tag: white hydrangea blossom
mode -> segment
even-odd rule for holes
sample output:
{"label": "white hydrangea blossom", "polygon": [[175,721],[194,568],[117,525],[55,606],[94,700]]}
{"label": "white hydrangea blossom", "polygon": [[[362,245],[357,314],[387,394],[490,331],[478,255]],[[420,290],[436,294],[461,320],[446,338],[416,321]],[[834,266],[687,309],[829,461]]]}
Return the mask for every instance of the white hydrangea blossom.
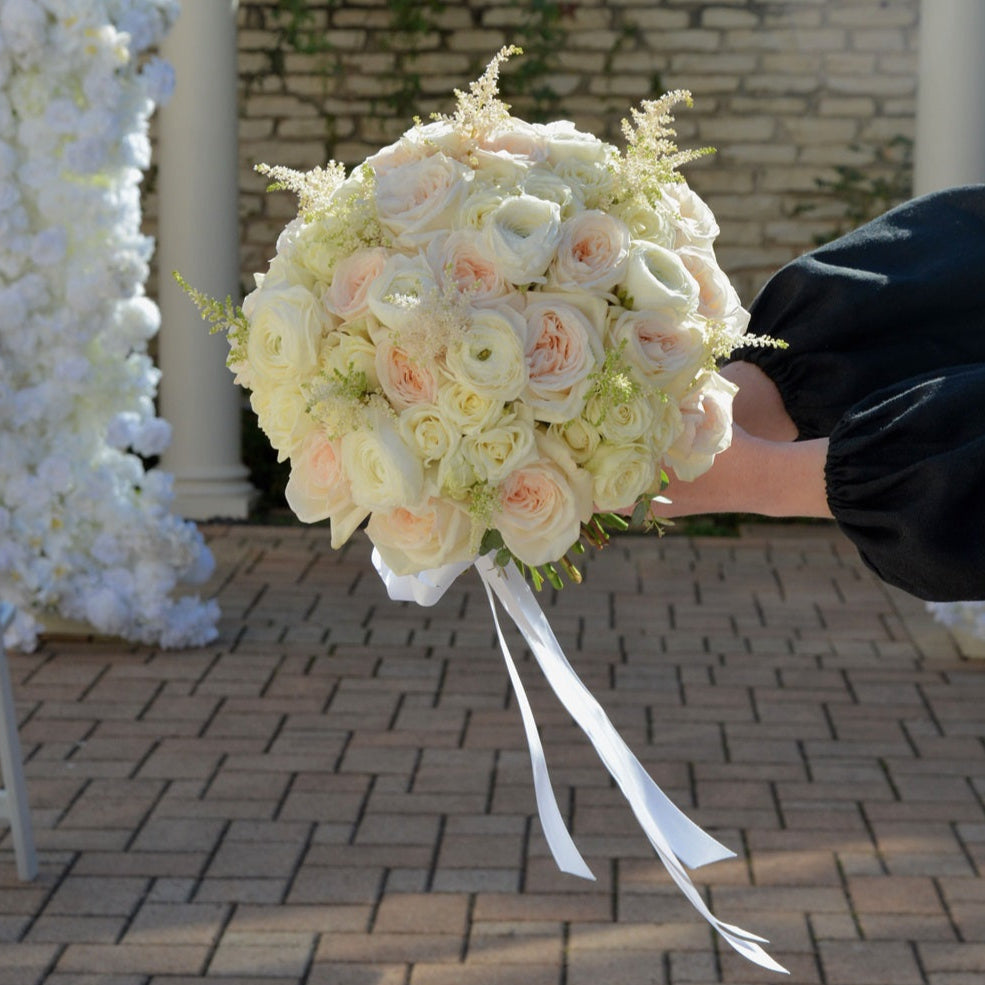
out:
{"label": "white hydrangea blossom", "polygon": [[218,607],[195,597],[171,598],[178,585],[203,581],[213,568],[212,556],[195,526],[170,514],[171,477],[144,466],[139,456],[159,455],[170,439],[169,425],[155,415],[154,401],[159,375],[147,354],[147,343],[159,329],[159,311],[143,293],[153,242],[141,233],[139,183],[151,157],[147,123],[156,103],[166,97],[173,82],[170,67],[150,54],[178,15],[177,0],[3,0],[0,10],[0,595],[19,610],[5,640],[7,646],[32,649],[45,614],[86,621],[101,632],[170,647],[200,645],[215,637]]}

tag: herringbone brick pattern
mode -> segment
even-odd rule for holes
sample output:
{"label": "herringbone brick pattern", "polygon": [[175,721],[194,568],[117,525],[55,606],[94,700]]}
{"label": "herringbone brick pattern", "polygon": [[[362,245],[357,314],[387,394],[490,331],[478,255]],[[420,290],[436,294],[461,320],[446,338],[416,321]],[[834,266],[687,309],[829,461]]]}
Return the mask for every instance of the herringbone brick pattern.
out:
{"label": "herringbone brick pattern", "polygon": [[[49,638],[35,654],[11,656],[42,874],[34,884],[18,883],[8,835],[0,839],[0,985],[679,985],[780,982],[723,947],[672,885],[586,741],[554,699],[530,658],[521,660],[562,808],[598,882],[590,883],[557,873],[540,832],[521,724],[478,579],[466,574],[432,610],[388,601],[361,540],[335,555],[322,529],[214,525],[206,531],[219,562],[213,586],[224,610],[221,640],[199,651],[165,652],[108,641]],[[571,661],[650,772],[678,804],[739,854],[695,874],[718,916],[772,939],[771,952],[791,970],[789,985],[978,985],[985,975],[985,664],[969,659],[918,603],[877,583],[844,540],[828,526],[762,526],[734,539],[626,538],[586,562],[586,585],[543,595],[542,603]]]}

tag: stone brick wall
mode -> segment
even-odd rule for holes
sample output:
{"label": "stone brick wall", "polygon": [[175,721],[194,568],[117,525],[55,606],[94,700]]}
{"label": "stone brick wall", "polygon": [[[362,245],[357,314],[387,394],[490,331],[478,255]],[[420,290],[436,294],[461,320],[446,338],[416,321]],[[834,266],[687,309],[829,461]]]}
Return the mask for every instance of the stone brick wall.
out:
{"label": "stone brick wall", "polygon": [[[536,62],[549,47],[555,68],[546,80],[557,97],[553,116],[573,119],[579,126],[619,143],[619,122],[638,101],[669,89],[690,88],[694,107],[680,110],[677,127],[681,146],[714,145],[717,155],[689,166],[686,177],[715,210],[721,225],[718,254],[746,301],[775,268],[845,223],[845,198],[819,189],[816,182],[837,180],[839,166],[857,167],[864,208],[867,189],[898,174],[899,138],[913,138],[919,0],[586,0],[552,7],[562,15],[543,38],[532,5],[514,0],[461,0],[408,5],[382,0],[310,0],[312,34],[301,37],[327,50],[305,54],[278,43],[278,35],[290,26],[274,0],[240,0],[242,266],[245,284],[251,271],[265,268],[279,230],[294,212],[290,194],[267,195],[251,166],[260,161],[307,168],[332,157],[353,164],[407,128],[412,114],[452,108],[451,88],[465,86],[504,42],[525,44]],[[424,20],[419,30],[394,30],[396,16],[405,5]],[[512,99],[520,116],[535,105],[529,97]]]}

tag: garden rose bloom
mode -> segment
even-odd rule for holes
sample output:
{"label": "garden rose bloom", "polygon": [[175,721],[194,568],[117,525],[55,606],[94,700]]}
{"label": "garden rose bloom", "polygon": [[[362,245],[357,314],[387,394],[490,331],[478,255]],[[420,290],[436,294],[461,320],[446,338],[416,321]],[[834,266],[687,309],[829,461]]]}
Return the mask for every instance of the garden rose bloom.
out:
{"label": "garden rose bloom", "polygon": [[691,189],[685,181],[668,183],[662,190],[663,197],[676,219],[675,226],[677,233],[675,247],[679,248],[689,245],[707,248],[719,234],[719,227],[712,211],[696,192]]}
{"label": "garden rose bloom", "polygon": [[589,386],[589,377],[603,359],[603,349],[597,323],[563,294],[531,293],[527,296],[526,320],[528,325],[525,349],[529,373],[529,382],[522,398],[533,408],[537,419],[549,422],[564,422],[578,416]]}
{"label": "garden rose bloom", "polygon": [[623,279],[628,261],[630,242],[629,230],[620,221],[601,211],[590,210],[578,214],[564,223],[560,242],[552,271],[553,282],[562,290],[582,290],[594,292],[609,292]]}
{"label": "garden rose bloom", "polygon": [[380,223],[408,244],[425,243],[436,230],[447,228],[465,193],[467,184],[473,174],[470,168],[441,153],[435,153],[427,157],[390,168],[377,175],[376,204]]}
{"label": "garden rose bloom", "polygon": [[437,371],[429,365],[413,359],[407,352],[388,341],[383,340],[376,346],[375,367],[380,386],[394,408],[400,411],[417,404],[430,404],[435,401],[438,391]]}
{"label": "garden rose bloom", "polygon": [[696,311],[699,299],[699,286],[676,253],[658,245],[644,241],[635,241],[632,245],[625,276],[621,282],[622,287],[628,296],[628,303],[635,310],[669,307],[682,316]]}
{"label": "garden rose bloom", "polygon": [[480,146],[487,151],[504,151],[515,157],[520,157],[536,162],[541,162],[547,159],[547,139],[545,134],[532,125],[516,118],[509,120],[509,127],[488,135],[481,141]]}
{"label": "garden rose bloom", "polygon": [[436,237],[428,247],[428,261],[443,285],[453,285],[461,292],[468,295],[469,302],[474,305],[493,303],[505,296],[510,289],[494,262],[486,254],[479,236],[473,230],[458,230],[445,235]]}
{"label": "garden rose bloom", "polygon": [[608,338],[611,346],[623,345],[623,358],[647,385],[658,388],[672,397],[679,397],[688,389],[706,359],[705,340],[700,323],[692,318],[681,320],[673,310],[661,309],[623,312],[609,327]]}
{"label": "garden rose bloom", "polygon": [[732,425],[731,406],[737,387],[716,373],[711,373],[703,383],[681,401],[680,410],[683,421],[683,431],[666,453],[666,462],[673,470],[678,479],[691,482],[710,468],[716,455],[728,448],[732,437]]}
{"label": "garden rose bloom", "polygon": [[704,249],[690,246],[678,250],[678,255],[699,286],[698,314],[706,318],[719,321],[729,321],[733,323],[736,334],[741,334],[746,328],[749,318],[748,314],[742,307],[737,293],[726,275],[719,265],[711,247]]}
{"label": "garden rose bloom", "polygon": [[316,429],[307,435],[291,459],[291,469],[285,492],[285,498],[290,508],[302,522],[311,523],[330,518],[332,549],[340,548],[369,513],[369,509],[356,507],[352,500],[349,484],[342,467],[340,441],[331,439],[323,432]]}
{"label": "garden rose bloom", "polygon": [[579,539],[581,523],[590,519],[592,511],[591,479],[589,475],[575,466],[563,449],[542,439],[539,443],[542,454],[537,460],[510,473],[499,486],[499,504],[492,521],[511,552],[524,563],[535,566],[558,560]]}
{"label": "garden rose bloom", "polygon": [[553,257],[560,238],[560,207],[555,203],[522,194],[503,198],[488,216],[483,227],[483,245],[505,279],[513,284],[520,285],[543,282],[546,271]]}
{"label": "garden rose bloom", "polygon": [[382,248],[371,248],[358,252],[339,261],[335,267],[331,285],[324,298],[327,309],[343,320],[355,319],[364,316],[368,310],[367,297],[369,287],[372,282],[382,271],[389,252]]}
{"label": "garden rose bloom", "polygon": [[408,575],[440,567],[445,564],[467,562],[475,556],[471,544],[472,521],[468,513],[458,505],[447,500],[432,497],[420,506],[410,508],[401,506],[387,512],[375,511],[367,524],[367,533],[387,567],[397,575]]}

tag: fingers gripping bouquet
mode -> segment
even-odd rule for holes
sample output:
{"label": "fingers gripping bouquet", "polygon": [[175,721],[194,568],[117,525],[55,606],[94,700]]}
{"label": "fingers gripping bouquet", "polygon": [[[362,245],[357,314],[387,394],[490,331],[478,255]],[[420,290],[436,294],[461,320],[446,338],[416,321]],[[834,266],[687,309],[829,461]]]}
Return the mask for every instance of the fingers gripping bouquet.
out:
{"label": "fingers gripping bouquet", "polygon": [[[668,484],[700,476],[730,443],[732,386],[715,372],[717,361],[742,342],[748,317],[714,256],[715,217],[676,171],[703,152],[677,150],[670,107],[690,96],[676,91],[631,113],[623,152],[566,122],[538,126],[514,118],[496,93],[501,64],[519,49],[503,48],[468,93],[458,92],[455,114],[417,125],[347,175],[339,163],[305,173],[263,166],[276,185],[299,194],[299,215],[279,237],[276,255],[240,310],[190,292],[216,326],[228,329],[229,363],[281,460],[290,459],[287,503],[303,522],[330,520],[333,548],[340,548],[364,521],[390,594],[430,604],[459,572],[475,562],[492,602],[495,593],[520,628],[558,695],[587,734],[626,795],[658,853],[683,891],[734,947],[765,967],[780,968],[746,933],[711,916],[682,867],[732,855],[676,810],[638,764],[567,662],[521,576],[540,584],[580,576],[568,553],[604,543],[610,529],[626,525],[618,510],[655,523],[650,503]],[[537,732],[502,634],[500,642],[524,713],[544,831],[562,869],[592,877],[564,828],[549,786]]]}

